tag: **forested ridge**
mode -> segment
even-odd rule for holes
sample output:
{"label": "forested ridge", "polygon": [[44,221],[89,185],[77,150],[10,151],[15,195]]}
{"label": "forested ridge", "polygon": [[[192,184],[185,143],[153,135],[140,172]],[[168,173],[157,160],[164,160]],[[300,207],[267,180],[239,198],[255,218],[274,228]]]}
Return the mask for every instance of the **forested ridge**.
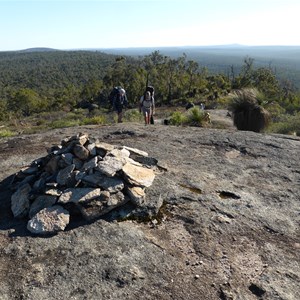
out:
{"label": "forested ridge", "polygon": [[76,85],[80,85],[85,83],[94,78],[98,79],[103,77],[107,68],[114,61],[115,56],[98,52],[84,51],[56,51],[37,51],[29,52],[23,51],[17,52],[0,52],[0,86],[2,90],[8,87],[15,88],[30,88],[43,91],[66,87],[71,84]]}
{"label": "forested ridge", "polygon": [[148,84],[155,86],[156,105],[184,105],[191,102],[196,103],[205,103],[207,108],[226,107],[228,95],[234,91],[252,87],[259,91],[259,105],[262,105],[271,112],[275,120],[279,114],[295,114],[299,112],[300,102],[299,93],[292,82],[288,79],[278,77],[272,65],[263,68],[252,58],[245,55],[242,65],[237,69],[232,65],[227,72],[213,72],[204,64],[192,59],[184,53],[176,57],[164,55],[159,51],[155,51],[148,55],[138,56],[113,55],[99,51],[67,51],[39,49],[35,51],[22,51],[0,52],[0,120],[4,121],[9,119],[26,117],[43,112],[58,111],[71,111],[79,107],[86,107],[90,104],[96,104],[100,107],[106,108],[110,105],[107,100],[109,93],[114,86],[123,86],[126,90],[129,101],[129,108],[137,107],[138,100]]}

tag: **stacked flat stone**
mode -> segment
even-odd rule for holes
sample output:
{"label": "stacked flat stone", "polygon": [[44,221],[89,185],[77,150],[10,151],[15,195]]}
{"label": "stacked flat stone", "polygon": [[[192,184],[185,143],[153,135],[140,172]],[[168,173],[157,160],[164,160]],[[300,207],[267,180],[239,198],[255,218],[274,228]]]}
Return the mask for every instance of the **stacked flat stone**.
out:
{"label": "stacked flat stone", "polygon": [[148,157],[148,153],[140,150],[124,146],[116,146],[91,138],[86,134],[80,134],[63,140],[60,145],[54,146],[48,150],[48,155],[33,161],[30,166],[24,168],[16,174],[13,183],[15,190],[11,198],[11,208],[15,218],[29,218],[27,229],[31,232],[37,234],[52,234],[64,230],[70,221],[70,216],[75,206],[85,220],[90,221],[99,218],[130,201],[136,206],[142,206],[145,200],[145,188],[150,187],[155,177],[154,167],[141,162],[158,162],[154,159]]}

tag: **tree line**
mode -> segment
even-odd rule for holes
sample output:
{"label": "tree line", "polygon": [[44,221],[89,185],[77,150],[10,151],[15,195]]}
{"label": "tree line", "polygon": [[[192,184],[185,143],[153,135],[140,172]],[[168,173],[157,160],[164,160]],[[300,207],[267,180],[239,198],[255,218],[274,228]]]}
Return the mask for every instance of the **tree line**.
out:
{"label": "tree line", "polygon": [[83,51],[52,51],[48,52],[0,52],[0,121],[15,117],[21,118],[45,111],[70,110],[89,104],[96,104],[101,107],[109,108],[108,96],[113,86],[123,86],[126,90],[130,107],[136,107],[139,99],[148,84],[155,87],[156,105],[169,105],[201,102],[212,108],[223,104],[228,94],[235,90],[246,88],[257,88],[262,94],[261,103],[272,111],[292,114],[299,111],[300,104],[299,95],[288,80],[284,81],[278,79],[271,68],[256,67],[254,59],[246,57],[242,67],[237,74],[233,67],[227,74],[221,73],[212,74],[207,67],[187,58],[185,54],[175,58],[163,55],[158,51],[137,58],[105,54],[101,52]]}

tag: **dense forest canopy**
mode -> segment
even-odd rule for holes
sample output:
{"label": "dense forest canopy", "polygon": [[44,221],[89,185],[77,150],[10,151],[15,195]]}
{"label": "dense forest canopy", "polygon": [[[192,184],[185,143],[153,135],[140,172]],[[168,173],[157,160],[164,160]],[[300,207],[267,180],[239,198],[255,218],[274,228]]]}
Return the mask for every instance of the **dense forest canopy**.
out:
{"label": "dense forest canopy", "polygon": [[0,52],[0,79],[1,89],[8,86],[18,88],[22,87],[42,90],[62,88],[71,84],[80,85],[94,78],[98,79],[104,76],[106,68],[114,61],[115,56],[97,52],[73,51],[35,51],[31,52],[23,51],[19,52]]}
{"label": "dense forest canopy", "polygon": [[292,114],[299,111],[299,96],[294,84],[287,78],[278,77],[273,65],[265,66],[256,63],[256,59],[245,56],[241,65],[237,69],[233,64],[227,66],[227,72],[212,72],[208,67],[205,60],[201,61],[192,59],[185,53],[177,56],[167,56],[158,51],[142,56],[123,56],[110,54],[97,51],[77,51],[39,50],[34,51],[0,52],[0,119],[4,120],[12,116],[27,116],[44,111],[71,110],[79,106],[83,103],[94,103],[104,107],[109,105],[107,98],[112,87],[120,85],[126,89],[129,102],[131,107],[135,107],[147,84],[155,85],[157,105],[169,105],[177,99],[177,103],[198,102],[203,102],[209,107],[215,107],[220,104],[232,90],[256,87],[261,93],[261,103],[273,110]]}

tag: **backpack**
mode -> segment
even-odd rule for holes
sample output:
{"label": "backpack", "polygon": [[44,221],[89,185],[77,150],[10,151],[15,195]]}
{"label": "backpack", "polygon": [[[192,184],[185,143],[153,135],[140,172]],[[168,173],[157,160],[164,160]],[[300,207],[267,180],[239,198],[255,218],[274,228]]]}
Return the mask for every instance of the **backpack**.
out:
{"label": "backpack", "polygon": [[148,90],[151,94],[151,97],[153,97],[154,93],[154,87],[152,86],[147,86],[146,89],[146,93]]}
{"label": "backpack", "polygon": [[123,96],[119,93],[117,93],[114,98],[114,105],[117,106],[123,106],[125,103],[125,97]]}
{"label": "backpack", "polygon": [[125,90],[122,87],[118,86],[116,87],[114,87],[109,96],[109,100],[111,105],[113,108],[113,109],[117,109],[119,107],[127,107],[128,103],[128,102]]}
{"label": "backpack", "polygon": [[114,103],[114,100],[117,95],[119,92],[119,90],[122,88],[119,86],[117,86],[113,88],[108,97],[108,99],[111,105],[115,104]]}

